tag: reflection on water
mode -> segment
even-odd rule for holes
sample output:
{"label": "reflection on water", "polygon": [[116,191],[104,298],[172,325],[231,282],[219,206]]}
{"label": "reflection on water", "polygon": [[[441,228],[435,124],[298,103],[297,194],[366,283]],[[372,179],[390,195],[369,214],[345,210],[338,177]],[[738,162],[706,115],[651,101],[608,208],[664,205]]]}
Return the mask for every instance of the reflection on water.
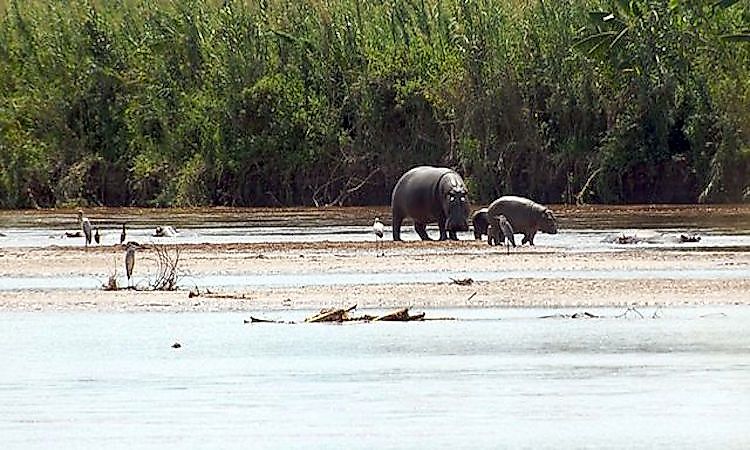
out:
{"label": "reflection on water", "polygon": [[[707,229],[692,230],[702,238],[699,242],[683,243],[679,241],[680,231],[675,229],[623,229],[612,228],[603,230],[583,229],[562,229],[555,235],[540,233],[535,237],[535,244],[540,247],[547,246],[576,251],[605,251],[638,248],[669,248],[692,249],[725,248],[750,248],[750,233],[739,233],[719,232]],[[142,243],[197,244],[243,244],[279,242],[373,242],[375,238],[369,226],[286,227],[272,227],[182,228],[176,237],[155,237],[152,229],[129,229],[127,239]],[[44,228],[18,229],[5,229],[5,237],[0,238],[0,248],[23,247],[83,247],[84,238],[68,238],[59,230]],[[120,230],[102,230],[101,245],[119,245]],[[420,240],[410,225],[402,230],[402,239],[406,241]],[[640,241],[636,244],[624,245],[618,243],[618,237],[623,235],[634,236]],[[461,240],[473,240],[473,232],[457,233]],[[438,235],[438,227],[428,227],[428,233],[435,239]],[[386,227],[386,239],[390,241],[390,227]]]}
{"label": "reflection on water", "polygon": [[[560,310],[503,309],[427,311],[428,316],[452,316],[467,320],[442,322],[335,325],[242,325],[242,314],[115,314],[13,313],[0,316],[0,352],[5,359],[0,380],[0,431],[4,448],[165,447],[239,448],[492,448],[499,447],[558,448],[602,447],[744,448],[750,440],[750,394],[750,309],[746,307],[661,310],[661,319],[537,319]],[[297,320],[308,312],[271,312],[276,319]],[[588,310],[612,317],[622,311]],[[169,347],[176,339],[184,346],[177,351]]]}

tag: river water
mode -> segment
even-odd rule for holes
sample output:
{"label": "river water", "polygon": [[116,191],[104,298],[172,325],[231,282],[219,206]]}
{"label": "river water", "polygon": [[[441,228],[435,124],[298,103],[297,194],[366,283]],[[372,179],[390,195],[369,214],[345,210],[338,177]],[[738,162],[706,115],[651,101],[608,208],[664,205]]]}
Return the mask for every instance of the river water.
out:
{"label": "river water", "polygon": [[[0,449],[159,448],[603,448],[749,448],[750,435],[750,306],[724,306],[634,311],[587,309],[601,319],[540,318],[573,310],[509,309],[426,310],[427,317],[452,317],[460,320],[336,325],[312,324],[242,324],[249,315],[298,322],[313,311],[272,311],[237,313],[114,313],[6,312],[0,315]],[[386,217],[386,210],[352,209],[319,213],[315,211],[260,212],[248,221],[246,211],[225,210],[206,218],[206,211],[172,212],[94,211],[106,245],[119,241],[118,223],[128,221],[130,238],[146,242],[211,243],[306,241],[361,241],[373,239],[368,226],[375,214]],[[750,208],[686,208],[662,215],[650,210],[569,211],[562,216],[559,235],[537,235],[536,244],[574,253],[639,248],[747,251],[750,246]],[[210,276],[198,281],[204,286],[266,286],[409,282],[467,276],[479,280],[512,277],[514,273],[408,273],[387,272],[371,274],[326,274]],[[69,212],[0,213],[0,253],[9,248],[81,245],[80,240],[60,237],[65,230],[74,229]],[[0,290],[49,289],[98,288],[100,280],[44,277],[2,277]],[[709,270],[622,272],[622,278],[740,278],[748,276],[745,266]],[[514,274],[521,277],[618,278],[618,273],[543,271]],[[175,224],[181,234],[168,240],[151,236],[155,224]],[[699,243],[679,244],[674,238],[687,230],[702,235]],[[622,233],[643,238],[636,246],[620,246],[613,241]],[[404,238],[417,239],[409,226]]]}
{"label": "river water", "polygon": [[[3,449],[56,448],[420,448],[748,448],[750,436],[750,308],[737,306],[633,311],[617,319],[622,310],[587,310],[607,318],[591,319],[539,318],[565,310],[505,309],[426,310],[428,317],[453,317],[461,320],[413,323],[307,324],[242,324],[247,315],[222,313],[95,313],[6,313],[0,316],[0,351],[4,361],[0,379],[0,433]],[[257,312],[273,319],[300,321],[309,311]],[[170,348],[175,340],[183,344],[181,349]]]}

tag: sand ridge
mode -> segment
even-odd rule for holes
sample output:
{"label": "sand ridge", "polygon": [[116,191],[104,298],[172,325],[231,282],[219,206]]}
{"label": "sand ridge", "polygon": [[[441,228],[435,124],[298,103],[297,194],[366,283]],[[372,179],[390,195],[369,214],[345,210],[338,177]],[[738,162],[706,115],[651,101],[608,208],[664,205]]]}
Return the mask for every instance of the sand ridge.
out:
{"label": "sand ridge", "polygon": [[[357,303],[361,308],[420,307],[517,307],[652,306],[717,304],[750,304],[750,253],[741,251],[685,251],[670,249],[631,249],[601,252],[575,252],[553,247],[522,247],[507,255],[504,250],[474,241],[397,243],[386,241],[378,248],[374,242],[337,242],[181,245],[180,271],[183,276],[183,289],[171,292],[109,291],[90,289],[0,291],[0,310],[19,311],[79,310],[88,311],[241,311],[287,309],[313,309]],[[123,273],[124,250],[119,246],[86,248],[7,248],[0,256],[0,277],[63,276],[94,277],[103,281],[114,272]],[[188,280],[206,275],[235,275],[356,274],[366,275],[386,272],[413,273],[436,272],[444,281],[424,283],[273,287],[243,287],[209,290]],[[633,270],[720,270],[732,268],[734,276],[717,279],[629,279],[621,274]],[[551,276],[478,281],[466,286],[453,285],[451,274],[456,271],[478,272],[503,270],[549,272]],[[155,273],[157,261],[152,248],[138,251],[135,276],[148,277]],[[617,277],[585,277],[586,271],[621,273]],[[585,273],[573,279],[553,276],[560,271],[579,271]],[[189,297],[188,292],[196,289],[204,295]]]}

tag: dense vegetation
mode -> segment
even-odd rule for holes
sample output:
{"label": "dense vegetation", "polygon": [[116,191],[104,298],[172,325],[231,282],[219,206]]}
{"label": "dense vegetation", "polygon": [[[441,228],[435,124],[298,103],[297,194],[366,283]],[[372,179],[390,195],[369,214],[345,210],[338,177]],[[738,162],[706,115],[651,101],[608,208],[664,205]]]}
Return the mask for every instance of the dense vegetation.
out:
{"label": "dense vegetation", "polygon": [[464,175],[476,202],[485,202],[505,193],[524,195],[546,202],[731,202],[750,198],[750,1],[442,0],[329,0],[175,1],[153,0],[85,1],[0,0],[0,208],[85,204],[118,205],[260,205],[389,204],[391,189],[404,170],[419,164],[450,165]]}

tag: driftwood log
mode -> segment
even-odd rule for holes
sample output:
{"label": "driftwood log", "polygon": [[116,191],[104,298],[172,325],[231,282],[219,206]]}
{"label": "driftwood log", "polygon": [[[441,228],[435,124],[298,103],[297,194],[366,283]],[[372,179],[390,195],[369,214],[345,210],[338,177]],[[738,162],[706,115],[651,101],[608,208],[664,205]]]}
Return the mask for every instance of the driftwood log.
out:
{"label": "driftwood log", "polygon": [[286,323],[273,320],[257,318],[250,316],[250,319],[244,319],[244,323],[246,324],[259,323]]}
{"label": "driftwood log", "polygon": [[[408,307],[401,308],[379,316],[366,315],[358,316],[351,316],[350,313],[356,309],[357,305],[353,305],[347,308],[330,308],[322,309],[319,313],[305,319],[303,323],[331,323],[354,322],[364,322],[399,321],[401,322],[430,320],[425,318],[425,312],[410,316]],[[242,320],[245,324],[266,323],[295,323],[264,319],[251,316],[250,318]],[[449,318],[437,318],[432,320],[456,320]]]}
{"label": "driftwood log", "polygon": [[382,321],[419,321],[424,320],[425,314],[424,312],[413,316],[409,314],[409,308],[402,308],[397,310],[381,316],[376,317],[372,320],[373,322]]}
{"label": "driftwood log", "polygon": [[332,322],[341,322],[350,320],[348,313],[356,309],[357,305],[356,304],[346,309],[340,308],[331,308],[323,309],[317,314],[311,317],[305,319],[305,323]]}

